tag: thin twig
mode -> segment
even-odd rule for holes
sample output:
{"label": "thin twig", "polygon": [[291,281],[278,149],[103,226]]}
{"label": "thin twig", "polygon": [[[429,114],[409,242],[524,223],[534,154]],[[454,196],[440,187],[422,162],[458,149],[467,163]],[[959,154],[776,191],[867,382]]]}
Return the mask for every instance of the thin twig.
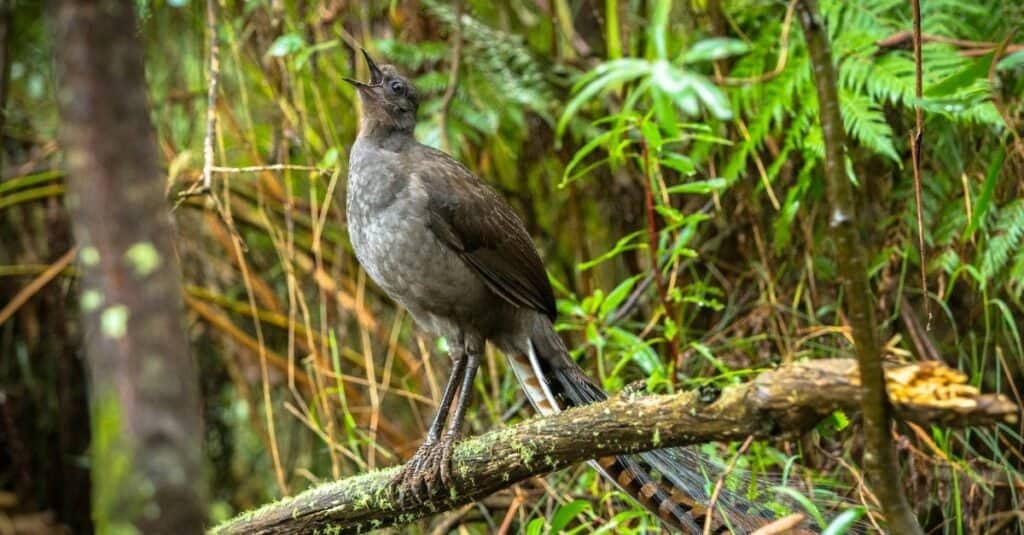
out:
{"label": "thin twig", "polygon": [[796,513],[786,516],[759,528],[750,535],[774,535],[784,533],[791,533],[805,520],[805,515],[801,513]]}
{"label": "thin twig", "polygon": [[[1007,43],[1001,48],[1000,43],[984,41],[973,41],[951,38],[934,34],[920,33],[920,41],[948,44],[961,49],[961,54],[968,56],[982,56],[996,51],[995,59],[1000,59],[1005,55],[1019,51],[1024,49],[1024,44],[1015,44],[1011,45]],[[907,31],[901,31],[880,40],[875,43],[879,48],[892,48],[901,47],[909,41],[912,42],[915,38],[913,32]]]}
{"label": "thin twig", "polygon": [[787,7],[780,34],[779,45],[779,55],[775,66],[773,70],[756,76],[741,78],[723,77],[716,71],[714,79],[717,84],[732,86],[737,86],[761,83],[768,81],[782,73],[784,71],[788,61],[789,43],[789,38],[792,25],[793,14],[798,0],[791,0]]}
{"label": "thin twig", "polygon": [[460,74],[462,43],[462,1],[457,1],[455,8],[454,32],[452,36],[453,44],[451,62],[447,87],[443,96],[438,114],[438,121],[441,138],[442,147],[445,152],[451,153],[451,145],[448,130],[448,120],[451,104],[457,91]]}
{"label": "thin twig", "polygon": [[199,180],[186,190],[178,194],[178,200],[171,210],[172,214],[178,208],[185,199],[194,196],[202,196],[211,194],[214,153],[213,142],[216,130],[216,122],[217,88],[220,68],[219,61],[219,42],[217,36],[216,0],[207,0],[206,4],[207,26],[210,41],[207,96],[207,118],[203,146],[203,169]]}
{"label": "thin twig", "polygon": [[34,295],[44,287],[67,267],[75,257],[80,247],[75,246],[61,257],[16,294],[0,311],[0,325],[10,318],[23,305]]}
{"label": "thin twig", "polygon": [[923,79],[922,42],[920,0],[912,0],[914,25],[914,33],[913,37],[915,69],[915,121],[916,127],[911,139],[911,152],[915,191],[920,280],[924,301],[923,301],[926,319],[925,331],[930,331],[932,316],[927,284],[926,269],[926,254],[924,241],[922,187],[921,182],[921,148],[923,137],[923,110],[921,106],[921,102],[923,95]]}
{"label": "thin twig", "polygon": [[[645,195],[645,207],[647,222],[648,242],[651,268],[656,285],[659,298],[667,318],[672,319],[672,308],[668,296],[668,289],[662,276],[658,255],[659,244],[658,231],[656,223],[652,181],[651,177],[653,173],[652,168],[653,163],[648,145],[645,139],[641,137],[642,150],[644,163],[644,173],[643,180]],[[670,362],[676,363],[677,366],[681,364],[678,360],[679,354],[677,336],[668,341]]]}
{"label": "thin twig", "polygon": [[754,435],[749,435],[742,444],[724,471],[719,477],[716,482],[707,507],[707,511],[703,528],[704,535],[710,535],[712,527],[713,511],[724,483],[731,473],[740,457],[744,454],[754,440]]}
{"label": "thin twig", "polygon": [[201,192],[207,193],[211,190],[213,161],[214,156],[213,145],[213,139],[216,128],[216,111],[217,87],[220,67],[219,62],[219,44],[217,36],[216,11],[216,0],[207,0],[207,23],[210,41],[210,60],[208,74],[207,109],[207,122],[203,148],[204,161]]}
{"label": "thin twig", "polygon": [[215,166],[211,167],[211,171],[217,173],[233,174],[250,173],[269,171],[283,171],[290,170],[316,172],[322,175],[329,175],[337,171],[339,168],[321,168],[314,166],[291,164],[269,164],[269,165],[234,167],[229,167]]}
{"label": "thin twig", "polygon": [[[245,257],[244,244],[237,233],[233,233],[231,242],[233,251],[242,275],[243,284],[245,288],[257,341],[257,348],[262,389],[262,398],[265,419],[269,441],[272,464],[280,493],[284,496],[290,495],[281,459],[275,427],[273,408],[271,403],[269,374],[268,367],[268,353],[262,331],[262,325],[258,318],[258,308],[256,303],[251,275]],[[223,215],[225,221],[229,228],[234,227],[230,198],[224,204],[225,209]],[[225,182],[224,189],[226,195],[230,195],[230,190]]]}

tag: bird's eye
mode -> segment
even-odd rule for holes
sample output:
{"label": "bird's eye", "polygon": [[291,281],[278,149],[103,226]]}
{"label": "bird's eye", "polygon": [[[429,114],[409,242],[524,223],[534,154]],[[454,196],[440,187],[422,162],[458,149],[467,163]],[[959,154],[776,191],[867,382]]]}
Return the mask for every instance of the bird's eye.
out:
{"label": "bird's eye", "polygon": [[405,89],[404,85],[401,81],[397,80],[393,80],[389,83],[389,87],[392,93],[399,95],[403,93]]}

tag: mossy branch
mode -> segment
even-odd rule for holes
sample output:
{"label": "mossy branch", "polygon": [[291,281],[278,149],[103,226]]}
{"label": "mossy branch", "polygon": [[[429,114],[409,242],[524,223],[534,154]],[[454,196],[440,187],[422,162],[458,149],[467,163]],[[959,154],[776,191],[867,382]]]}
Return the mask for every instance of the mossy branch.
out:
{"label": "mossy branch", "polygon": [[[212,534],[356,533],[410,522],[479,499],[529,477],[555,471],[600,456],[750,437],[796,436],[813,428],[821,418],[838,409],[853,411],[859,407],[861,390],[856,361],[849,359],[811,361],[764,372],[750,382],[726,388],[714,402],[706,403],[696,391],[669,395],[620,395],[598,404],[573,409],[554,416],[535,419],[463,441],[456,448],[453,458],[455,486],[451,489],[435,489],[424,504],[398,503],[388,498],[389,482],[396,468],[369,473],[315,487],[299,495],[241,515],[211,530]],[[921,424],[960,426],[1015,422],[1020,409],[1002,395],[982,394],[967,384],[963,374],[932,362],[892,368],[886,371],[897,417]]]}

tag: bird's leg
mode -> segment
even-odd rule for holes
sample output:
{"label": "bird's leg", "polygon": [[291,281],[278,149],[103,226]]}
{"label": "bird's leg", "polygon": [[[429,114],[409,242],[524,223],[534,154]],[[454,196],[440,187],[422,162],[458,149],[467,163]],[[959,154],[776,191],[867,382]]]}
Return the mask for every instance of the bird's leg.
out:
{"label": "bird's leg", "polygon": [[466,346],[466,369],[462,379],[462,383],[459,393],[459,398],[455,407],[455,413],[449,421],[448,429],[439,441],[439,446],[443,448],[442,455],[443,460],[440,474],[442,483],[450,488],[453,484],[450,459],[455,444],[458,440],[466,410],[472,398],[474,378],[479,367],[483,351],[483,342],[469,341]]}
{"label": "bird's leg", "polygon": [[451,405],[466,369],[466,361],[464,347],[460,340],[451,347],[452,369],[426,437],[413,456],[392,479],[393,489],[397,491],[399,499],[403,499],[405,495],[411,494],[418,500],[422,501],[427,496],[421,491],[427,480],[436,478],[438,468],[434,459],[438,454],[437,450]]}
{"label": "bird's leg", "polygon": [[466,362],[465,353],[462,347],[456,346],[452,351],[451,355],[452,359],[452,369],[450,375],[443,392],[442,397],[429,428],[424,444],[434,443],[439,439],[456,392],[466,368]]}

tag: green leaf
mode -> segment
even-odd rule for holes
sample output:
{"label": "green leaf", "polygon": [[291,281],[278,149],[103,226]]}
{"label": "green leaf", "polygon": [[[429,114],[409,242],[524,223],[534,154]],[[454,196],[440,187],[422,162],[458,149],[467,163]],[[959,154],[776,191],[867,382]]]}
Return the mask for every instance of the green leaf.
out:
{"label": "green leaf", "polygon": [[326,151],[317,166],[324,169],[334,168],[337,165],[340,153],[336,147],[331,147]]}
{"label": "green leaf", "polygon": [[296,55],[295,66],[297,70],[303,68],[313,54],[333,48],[339,45],[339,41],[336,39],[318,43],[312,46],[302,48]]}
{"label": "green leaf", "polygon": [[[628,524],[632,521],[647,516],[648,512],[638,506],[637,508],[623,511],[612,517],[611,521],[603,525],[593,533],[593,535],[612,534],[618,534],[623,532],[623,526]],[[621,500],[628,502],[625,494],[617,492],[615,494],[619,496]]]}
{"label": "green leaf", "polygon": [[669,94],[676,94],[688,90],[691,83],[686,73],[682,70],[676,67],[666,60],[659,60],[654,62],[651,68],[651,79],[656,87]]}
{"label": "green leaf", "polygon": [[711,61],[747,53],[751,49],[746,43],[737,39],[727,38],[713,38],[700,41],[696,43],[682,55],[682,63],[692,63],[704,61]]}
{"label": "green leaf", "polygon": [[990,53],[971,62],[967,66],[942,80],[926,88],[924,96],[930,99],[934,99],[956,95],[969,88],[978,80],[988,78],[988,71],[993,59],[993,54]]}
{"label": "green leaf", "polygon": [[599,349],[606,347],[607,341],[600,331],[595,323],[589,323],[586,325],[585,332],[587,342]]}
{"label": "green leaf", "polygon": [[732,118],[732,111],[727,97],[720,89],[703,76],[687,73],[686,75],[689,79],[692,86],[697,96],[704,105],[720,120],[727,120]]}
{"label": "green leaf", "polygon": [[693,341],[688,345],[700,355],[706,359],[721,373],[727,375],[733,371],[713,354],[711,350],[705,345],[697,341]]}
{"label": "green leaf", "polygon": [[998,71],[1007,70],[1016,68],[1024,64],[1024,50],[1020,50],[1007,56],[1000,61],[997,66]]}
{"label": "green leaf", "polygon": [[666,191],[670,194],[682,193],[683,194],[709,194],[723,190],[727,185],[727,181],[723,178],[714,178],[706,180],[689,182],[669,187]]}
{"label": "green leaf", "polygon": [[562,115],[556,127],[556,137],[561,137],[568,123],[583,105],[600,92],[606,89],[629,81],[645,74],[649,71],[649,64],[644,60],[633,58],[626,58],[605,63],[596,68],[592,74],[585,77],[576,85],[580,86],[585,80],[591,80],[568,102]]}
{"label": "green leaf", "polygon": [[651,93],[654,104],[655,117],[659,126],[666,134],[670,139],[680,135],[679,125],[677,121],[677,113],[671,96],[658,88],[654,88]]}
{"label": "green leaf", "polygon": [[554,534],[561,533],[573,518],[582,512],[591,508],[590,502],[582,499],[577,499],[559,507],[552,516],[548,532]]}
{"label": "green leaf", "polygon": [[666,32],[670,13],[672,6],[671,0],[657,0],[654,5],[649,27],[648,28],[649,35],[654,47],[656,56],[661,59],[667,58],[667,51]]}
{"label": "green leaf", "polygon": [[856,523],[866,512],[866,508],[858,506],[844,511],[839,515],[822,531],[822,535],[843,535],[849,532],[854,527]]}
{"label": "green leaf", "polygon": [[836,410],[831,415],[833,423],[834,428],[838,431],[842,430],[849,426],[849,419],[844,411],[840,410]]}
{"label": "green leaf", "polygon": [[561,182],[559,184],[559,188],[564,187],[576,177],[572,173],[575,169],[589,154],[608,141],[614,136],[628,129],[628,126],[622,127],[604,132],[591,140],[578,150],[570,161],[566,166]]}
{"label": "green leaf", "polygon": [[294,33],[288,33],[277,38],[268,49],[266,54],[275,57],[282,57],[296,52],[300,50],[305,46],[305,42],[301,35]]}
{"label": "green leaf", "polygon": [[607,338],[613,345],[627,355],[628,359],[640,367],[646,375],[665,375],[665,364],[657,353],[652,349],[648,343],[631,332],[615,327],[609,327],[606,331]]}
{"label": "green leaf", "polygon": [[841,88],[840,93],[840,110],[845,129],[851,137],[866,147],[871,149],[878,154],[885,156],[896,162],[901,161],[893,145],[893,133],[880,108],[871,98],[864,94]]}
{"label": "green leaf", "polygon": [[602,302],[599,309],[598,314],[602,319],[607,319],[608,316],[617,309],[622,302],[628,297],[640,275],[636,275],[625,280],[612,290]]}
{"label": "green leaf", "polygon": [[824,517],[818,507],[805,495],[791,488],[782,486],[777,486],[770,489],[774,492],[787,495],[799,504],[814,520],[820,527],[825,528],[826,524]]}
{"label": "green leaf", "polygon": [[659,152],[662,145],[662,138],[661,133],[656,123],[648,120],[646,120],[640,123],[640,129],[649,150],[655,153]]}
{"label": "green leaf", "polygon": [[667,340],[674,340],[679,331],[678,326],[669,316],[665,316],[664,320],[665,328],[664,335]]}
{"label": "green leaf", "polygon": [[[691,175],[696,172],[696,167],[691,159],[683,155],[676,153],[668,153],[659,159],[661,165],[675,170],[685,177]],[[722,180],[722,188],[725,184],[724,179],[711,179],[711,181]]]}
{"label": "green leaf", "polygon": [[527,535],[541,535],[545,526],[545,520],[543,517],[533,518],[527,525],[526,532]]}
{"label": "green leaf", "polygon": [[639,230],[619,239],[614,247],[597,258],[582,263],[578,265],[577,270],[584,271],[618,255],[623,252],[629,250],[646,247],[645,243],[632,243],[636,238],[644,234],[647,230]]}
{"label": "green leaf", "polygon": [[1005,155],[1005,150],[999,149],[988,167],[985,180],[982,191],[975,203],[975,207],[968,227],[965,232],[965,240],[969,240],[977,229],[984,223],[984,218],[990,209],[992,197],[995,189],[995,184],[999,177]]}

